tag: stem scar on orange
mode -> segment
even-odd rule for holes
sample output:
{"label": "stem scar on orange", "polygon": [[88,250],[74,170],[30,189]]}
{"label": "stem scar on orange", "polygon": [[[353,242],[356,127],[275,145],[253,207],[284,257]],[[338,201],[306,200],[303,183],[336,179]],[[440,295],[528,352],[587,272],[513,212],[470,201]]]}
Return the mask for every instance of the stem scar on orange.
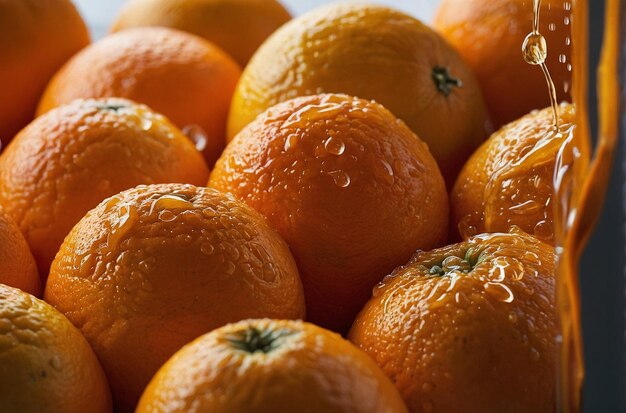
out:
{"label": "stem scar on orange", "polygon": [[550,413],[556,410],[555,383],[557,319],[555,305],[555,253],[554,248],[515,228],[511,233],[480,235],[462,243],[426,252],[418,252],[408,264],[397,269],[375,290],[374,295],[356,319],[349,336],[350,340],[372,357],[399,389],[411,412],[484,413],[510,412],[515,413]]}
{"label": "stem scar on orange", "polygon": [[160,369],[146,389],[137,408],[137,413],[196,413],[209,412],[232,413],[291,413],[295,412],[354,413],[407,413],[407,409],[397,391],[389,380],[369,357],[338,335],[311,324],[298,321],[265,320],[244,321],[222,327],[199,338],[179,351]]}

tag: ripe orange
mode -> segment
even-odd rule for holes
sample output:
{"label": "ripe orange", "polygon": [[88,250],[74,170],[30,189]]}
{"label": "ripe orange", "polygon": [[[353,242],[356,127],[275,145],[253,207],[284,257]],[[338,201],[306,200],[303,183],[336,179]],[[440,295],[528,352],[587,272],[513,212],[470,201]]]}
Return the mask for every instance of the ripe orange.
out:
{"label": "ripe orange", "polygon": [[[459,52],[478,77],[489,112],[497,129],[533,110],[543,108],[549,104],[549,96],[544,76],[540,68],[527,64],[523,59],[521,49],[525,37],[532,31],[533,17],[533,2],[529,0],[442,0],[434,22],[435,26]],[[570,51],[571,35],[571,11],[565,8],[563,0],[543,0],[541,5],[539,30],[545,36],[548,46],[548,57],[546,62],[556,86],[559,101],[570,99],[571,71]]]}
{"label": "ripe orange", "polygon": [[54,110],[38,118],[20,133],[0,157],[0,203],[20,227],[36,259],[41,276],[45,280],[51,263],[65,237],[76,223],[91,209],[106,197],[140,184],[176,182],[199,184],[205,183],[208,176],[208,169],[203,159],[184,135],[163,117],[144,106],[120,99],[80,100]]}
{"label": "ripe orange", "polygon": [[299,321],[266,320],[243,321],[223,327],[201,337],[186,346],[172,357],[158,372],[145,391],[138,406],[137,413],[178,412],[183,413],[217,412],[224,413],[278,413],[307,412],[342,413],[401,413],[408,412],[397,390],[371,359],[338,335],[313,325]]}
{"label": "ripe orange", "polygon": [[554,172],[557,156],[562,143],[570,135],[575,119],[573,105],[563,104],[560,109],[561,136],[554,138],[553,114],[550,108],[531,113],[497,131],[477,150],[464,167],[453,189],[451,196],[453,225],[463,237],[484,232],[507,232],[513,225],[550,243],[554,242],[553,212]]}
{"label": "ripe orange", "polygon": [[0,141],[5,145],[13,138],[15,134],[33,119],[38,101],[51,77],[71,56],[89,44],[90,40],[87,28],[70,0],[0,0]]}
{"label": "ripe orange", "polygon": [[379,104],[343,95],[326,94],[294,99],[274,106],[245,128],[229,145],[216,165],[209,182],[210,186],[233,194],[266,216],[290,246],[299,268],[305,290],[308,319],[316,324],[345,333],[360,309],[370,296],[371,288],[396,266],[406,261],[416,249],[437,247],[446,240],[448,220],[448,199],[443,179],[425,143],[413,134],[407,126]]}
{"label": "ripe orange", "polygon": [[111,413],[111,397],[103,371],[88,343],[76,328],[61,314],[45,302],[17,289],[0,284],[0,411],[7,412],[33,413],[37,412],[58,413]]}
{"label": "ripe orange", "polygon": [[69,61],[54,77],[47,88],[38,108],[40,114],[78,98],[122,97],[146,104],[156,111],[163,114],[190,135],[204,155],[210,167],[219,156],[224,146],[227,114],[232,94],[240,74],[240,67],[222,50],[201,38],[187,33],[165,28],[137,28],[109,36],[82,51]]}
{"label": "ripe orange", "polygon": [[129,28],[143,26],[162,26],[187,31],[211,41],[231,55],[243,68],[264,40],[283,24],[291,19],[289,12],[276,0],[131,0],[125,6],[112,26],[113,32]]}
{"label": "ripe orange", "polygon": [[229,117],[228,134],[231,139],[258,115],[275,104],[295,97],[321,93],[342,93],[379,102],[407,124],[411,130],[427,143],[440,168],[447,183],[451,186],[463,163],[488,135],[486,113],[478,83],[473,74],[459,56],[439,34],[410,16],[382,6],[338,3],[308,13],[284,25],[262,45],[245,70],[234,96]]}
{"label": "ripe orange", "polygon": [[355,322],[350,333],[350,339],[373,358],[399,389],[411,412],[482,413],[551,413],[555,411],[556,315],[554,298],[555,282],[554,277],[556,256],[552,247],[520,231],[505,234],[481,235],[466,242],[427,252],[418,252],[409,264],[396,270],[376,291]]}
{"label": "ripe orange", "polygon": [[41,292],[41,283],[39,278],[35,261],[30,251],[27,243],[15,222],[8,216],[4,210],[0,206],[0,283],[21,289],[23,291],[38,297]]}
{"label": "ripe orange", "polygon": [[83,333],[100,359],[109,380],[117,408],[121,411],[132,411],[146,385],[162,364],[183,345],[203,334],[227,323],[249,318],[302,318],[304,314],[303,293],[296,266],[286,244],[263,217],[235,199],[213,190],[189,185],[164,184],[138,187],[107,199],[83,218],[66,238],[52,266],[45,293],[46,300],[67,316]]}

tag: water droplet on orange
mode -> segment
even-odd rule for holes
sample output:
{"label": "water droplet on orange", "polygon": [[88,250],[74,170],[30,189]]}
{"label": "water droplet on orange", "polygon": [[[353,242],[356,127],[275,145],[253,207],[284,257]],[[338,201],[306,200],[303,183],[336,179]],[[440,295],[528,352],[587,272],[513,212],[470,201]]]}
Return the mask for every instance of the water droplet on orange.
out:
{"label": "water droplet on orange", "polygon": [[344,142],[339,138],[333,137],[331,136],[325,141],[324,146],[328,153],[339,156],[343,154],[346,148]]}
{"label": "water droplet on orange", "polygon": [[347,188],[350,184],[351,183],[351,179],[349,175],[345,172],[341,170],[336,170],[338,171],[333,171],[328,173],[328,175],[332,177],[334,182],[336,186],[343,188]]}

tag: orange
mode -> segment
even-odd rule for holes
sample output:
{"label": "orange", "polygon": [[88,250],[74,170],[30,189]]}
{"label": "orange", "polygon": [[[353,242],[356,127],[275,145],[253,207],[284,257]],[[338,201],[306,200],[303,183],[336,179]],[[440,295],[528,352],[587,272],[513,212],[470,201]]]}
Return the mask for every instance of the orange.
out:
{"label": "orange", "polygon": [[33,119],[38,101],[51,77],[71,56],[89,44],[90,40],[87,28],[70,0],[0,0],[0,141],[5,145],[13,138],[15,134]]}
{"label": "orange", "polygon": [[245,128],[229,145],[216,165],[209,182],[210,186],[233,194],[266,216],[288,243],[299,267],[304,285],[309,321],[340,332],[346,332],[357,313],[370,296],[371,288],[396,266],[406,261],[416,249],[434,248],[445,242],[448,222],[448,199],[444,182],[434,160],[427,147],[407,126],[379,104],[343,95],[327,94],[294,99],[274,106]]}
{"label": "orange", "polygon": [[40,412],[55,413],[111,413],[111,398],[105,376],[92,349],[77,329],[61,314],[45,302],[17,289],[0,284],[0,411],[5,412],[36,413]]}
{"label": "orange", "polygon": [[4,210],[0,206],[0,284],[5,284],[22,290],[35,296],[39,296],[41,292],[41,285],[35,261],[27,243],[15,222],[8,216]]}
{"label": "orange", "polygon": [[222,50],[201,38],[187,33],[165,28],[137,28],[109,36],[82,51],[69,61],[54,77],[48,86],[37,109],[40,114],[78,98],[122,97],[146,104],[156,111],[163,114],[188,134],[202,152],[210,166],[214,163],[224,146],[227,114],[233,91],[240,74],[240,67]]}
{"label": "orange", "polygon": [[563,104],[560,108],[561,133],[555,138],[552,112],[550,108],[531,113],[497,131],[477,150],[464,167],[452,191],[451,198],[453,226],[462,236],[466,236],[484,232],[507,232],[513,225],[550,243],[554,243],[553,195],[554,191],[554,171],[559,151],[565,140],[570,137],[575,120],[573,105]]}
{"label": "orange", "polygon": [[459,56],[440,35],[414,18],[389,8],[374,5],[337,3],[312,11],[284,25],[262,45],[245,70],[234,96],[229,117],[228,134],[231,139],[258,115],[275,104],[295,97],[321,93],[342,93],[379,102],[407,124],[429,147],[450,187],[464,162],[488,135],[486,113],[478,83],[473,74]]}
{"label": "orange", "polygon": [[399,268],[378,288],[355,322],[350,333],[350,340],[370,355],[392,380],[401,393],[411,412],[454,413],[551,413],[556,411],[556,350],[557,320],[555,306],[555,253],[552,247],[518,230],[509,233],[477,236],[466,242],[427,252],[418,252],[406,266]]}
{"label": "orange", "polygon": [[[477,76],[491,117],[497,129],[535,109],[541,109],[549,104],[548,88],[542,71],[537,67],[529,65],[523,60],[521,48],[525,38],[532,30],[533,18],[533,2],[529,0],[441,0],[434,22],[435,26],[442,34],[459,52]],[[539,31],[545,36],[548,46],[548,55],[546,62],[557,88],[558,101],[570,99],[571,73],[571,12],[563,6],[563,0],[544,0],[541,2]]]}
{"label": "orange", "polygon": [[162,116],[141,105],[119,99],[102,99],[77,101],[49,112],[37,119],[21,132],[0,157],[0,203],[20,227],[36,259],[41,276],[45,280],[51,263],[65,237],[79,220],[102,200],[123,190],[142,184],[175,182],[201,184],[207,181],[208,169],[203,159],[184,135]]}
{"label": "orange", "polygon": [[398,392],[389,380],[369,357],[338,335],[313,325],[299,321],[265,320],[244,321],[217,329],[197,339],[180,350],[160,369],[145,391],[138,406],[137,413],[194,413],[209,412],[232,413],[278,413],[309,412],[340,413],[403,413],[407,410]]}
{"label": "orange", "polygon": [[117,408],[122,412],[132,411],[146,385],[162,364],[183,345],[203,334],[222,325],[248,318],[302,318],[304,314],[303,293],[296,266],[286,244],[263,217],[235,199],[211,189],[177,184],[164,184],[138,187],[121,193],[104,201],[77,224],[65,240],[52,266],[45,293],[46,300],[67,316],[83,333],[100,359],[109,380]]}
{"label": "orange", "polygon": [[111,29],[114,32],[129,28],[143,26],[162,26],[187,31],[211,41],[231,55],[242,67],[246,65],[253,54],[265,39],[279,27],[291,19],[289,12],[276,0],[131,0],[125,6],[118,16]]}

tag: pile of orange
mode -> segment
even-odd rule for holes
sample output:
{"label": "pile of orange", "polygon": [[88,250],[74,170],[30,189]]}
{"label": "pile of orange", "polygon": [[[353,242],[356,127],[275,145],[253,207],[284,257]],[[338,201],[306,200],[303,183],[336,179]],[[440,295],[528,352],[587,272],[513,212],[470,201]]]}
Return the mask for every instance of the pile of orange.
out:
{"label": "pile of orange", "polygon": [[[412,16],[387,7],[337,2],[295,18],[276,0],[131,0],[119,14],[108,36],[90,45],[85,24],[69,0],[2,0],[0,6],[0,137],[4,145],[0,162],[0,411],[97,412],[221,412],[438,413],[552,412],[555,408],[556,349],[554,172],[556,160],[574,125],[573,105],[560,104],[557,129],[540,70],[524,64],[519,49],[532,26],[532,9],[524,0],[442,1],[433,29]],[[564,26],[540,27],[559,48],[549,52],[567,57]],[[555,2],[545,1],[545,23],[564,18]],[[569,82],[569,70],[563,64],[554,69],[556,82]]]}

